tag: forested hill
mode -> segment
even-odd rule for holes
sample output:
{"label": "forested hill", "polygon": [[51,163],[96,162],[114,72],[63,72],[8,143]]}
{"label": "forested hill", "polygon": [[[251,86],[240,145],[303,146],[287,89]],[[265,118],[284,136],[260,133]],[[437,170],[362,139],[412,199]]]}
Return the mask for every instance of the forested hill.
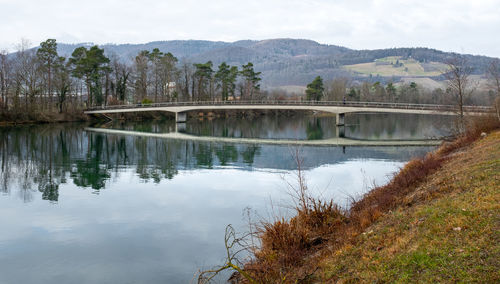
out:
{"label": "forested hill", "polygon": [[[223,62],[233,65],[241,65],[253,61],[256,71],[262,71],[263,86],[305,85],[311,81],[314,77],[319,75],[328,80],[337,76],[345,76],[383,81],[396,78],[409,77],[438,77],[445,61],[455,54],[427,48],[398,48],[371,50],[355,50],[339,46],[320,44],[314,41],[301,39],[272,39],[259,41],[248,40],[232,42],[189,40],[159,41],[142,44],[109,44],[101,45],[108,55],[114,54],[126,61],[130,61],[142,50],[150,50],[157,48],[164,52],[170,52],[182,62],[197,63],[212,61],[215,66]],[[483,74],[492,58],[484,56],[465,55],[476,74]],[[69,56],[76,47],[93,45],[91,43],[73,44],[58,43],[58,48],[60,55]]]}

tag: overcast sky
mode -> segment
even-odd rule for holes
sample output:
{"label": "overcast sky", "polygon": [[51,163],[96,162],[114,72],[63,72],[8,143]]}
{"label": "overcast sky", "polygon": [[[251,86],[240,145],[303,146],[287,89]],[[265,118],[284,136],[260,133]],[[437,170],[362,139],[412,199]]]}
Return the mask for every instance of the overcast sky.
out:
{"label": "overcast sky", "polygon": [[142,43],[159,40],[194,39],[233,41],[244,39],[295,38],[311,39],[326,44],[333,44],[358,49],[367,49],[401,47],[428,47],[442,50],[500,57],[500,0],[300,0],[218,0],[206,1],[184,0],[84,0],[80,1],[66,0],[0,0],[0,48],[11,50],[23,37],[36,44],[48,38],[56,38],[59,42],[74,43],[78,42],[111,43]]}

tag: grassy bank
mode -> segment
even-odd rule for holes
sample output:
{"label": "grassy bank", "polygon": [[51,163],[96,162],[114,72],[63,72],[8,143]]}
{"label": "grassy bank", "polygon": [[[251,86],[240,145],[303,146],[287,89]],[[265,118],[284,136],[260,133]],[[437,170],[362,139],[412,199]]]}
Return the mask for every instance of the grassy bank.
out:
{"label": "grassy bank", "polygon": [[[421,158],[412,160],[386,185],[374,189],[358,200],[347,210],[339,208],[334,204],[308,196],[307,188],[299,173],[300,186],[296,192],[297,199],[296,216],[290,219],[281,219],[262,223],[257,234],[261,245],[253,250],[254,258],[243,266],[248,278],[239,280],[261,283],[295,283],[420,282],[495,282],[500,280],[500,234],[500,135],[497,118],[482,118],[472,122],[467,133],[453,142],[446,143],[437,150]],[[485,137],[480,135],[484,131],[490,133]]]}
{"label": "grassy bank", "polygon": [[452,282],[470,282],[493,283],[500,281],[500,132],[497,131],[467,147],[454,152],[438,171],[427,177],[421,185],[401,199],[401,205],[383,215],[350,243],[324,255],[319,261],[317,279],[333,282],[417,282],[433,283]]}

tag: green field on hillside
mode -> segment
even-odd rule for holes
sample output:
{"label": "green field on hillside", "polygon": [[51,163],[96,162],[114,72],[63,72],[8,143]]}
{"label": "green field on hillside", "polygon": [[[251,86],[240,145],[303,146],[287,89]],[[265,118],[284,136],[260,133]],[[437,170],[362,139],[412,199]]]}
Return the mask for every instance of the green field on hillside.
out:
{"label": "green field on hillside", "polygon": [[446,64],[435,62],[422,63],[411,58],[405,59],[400,56],[392,56],[375,60],[374,62],[349,65],[343,67],[357,73],[366,75],[381,76],[417,76],[421,77],[436,76],[440,75],[446,68]]}

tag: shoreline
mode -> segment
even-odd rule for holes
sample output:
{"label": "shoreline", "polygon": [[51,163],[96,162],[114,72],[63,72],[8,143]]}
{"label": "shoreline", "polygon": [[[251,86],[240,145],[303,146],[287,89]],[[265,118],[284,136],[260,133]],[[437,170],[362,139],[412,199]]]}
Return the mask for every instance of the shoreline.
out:
{"label": "shoreline", "polygon": [[[56,123],[81,122],[86,122],[91,120],[88,116],[83,113],[83,112],[72,113],[66,112],[60,113],[56,112],[46,113],[38,113],[26,115],[22,114],[12,115],[14,114],[0,114],[0,127],[18,126],[25,125],[36,125]],[[11,118],[15,115],[15,119]]]}
{"label": "shoreline", "polygon": [[[456,269],[485,280],[500,279],[500,275],[490,272],[500,268],[498,264],[487,264],[484,272],[474,270],[465,263],[454,264],[453,258],[447,258],[444,266],[437,265],[433,256],[425,260],[434,265],[423,264],[425,273],[421,275],[421,265],[416,267],[405,260],[415,257],[411,243],[421,243],[420,253],[428,255],[437,250],[446,255],[454,253],[447,252],[448,247],[435,246],[432,242],[432,235],[423,235],[415,239],[413,228],[427,218],[418,217],[428,212],[414,212],[421,207],[432,208],[445,214],[454,208],[449,206],[447,202],[461,202],[455,195],[466,194],[471,201],[480,200],[487,194],[486,209],[493,207],[497,215],[500,211],[498,204],[500,197],[498,190],[500,163],[500,134],[498,118],[492,117],[475,120],[466,134],[451,142],[446,142],[423,158],[410,160],[386,185],[374,188],[358,200],[354,200],[350,209],[342,209],[331,202],[308,196],[306,190],[300,190],[299,203],[295,208],[297,214],[288,220],[275,216],[274,221],[262,221],[256,226],[261,246],[252,248],[253,258],[239,267],[245,274],[235,273],[236,283],[261,282],[265,283],[303,281],[307,283],[370,282],[382,279],[387,282],[408,281],[413,278],[425,282],[439,282],[450,277],[456,281],[476,279],[463,275],[457,278],[441,272]],[[447,230],[440,237],[442,243],[448,243],[452,246],[461,246],[448,236],[463,229],[463,225],[447,225]],[[500,248],[489,242],[476,243],[474,238],[469,238],[470,246],[481,245],[483,250],[496,252],[499,257]],[[477,223],[486,222],[491,233],[493,226],[490,218],[482,219],[482,215],[467,222],[471,228]],[[474,186],[473,192],[464,193],[462,187],[464,183]],[[426,222],[429,230],[439,230],[442,225]],[[400,236],[414,240],[401,247]],[[478,262],[482,257],[478,252],[469,252]],[[440,202],[445,203],[438,208],[434,204]],[[395,224],[394,218],[401,218]],[[400,267],[402,261],[407,267]],[[482,176],[484,172],[488,173],[487,177]],[[468,248],[459,248],[462,252]],[[473,236],[477,233],[471,229]],[[463,222],[455,219],[455,223]],[[456,218],[451,214],[450,219]]]}

